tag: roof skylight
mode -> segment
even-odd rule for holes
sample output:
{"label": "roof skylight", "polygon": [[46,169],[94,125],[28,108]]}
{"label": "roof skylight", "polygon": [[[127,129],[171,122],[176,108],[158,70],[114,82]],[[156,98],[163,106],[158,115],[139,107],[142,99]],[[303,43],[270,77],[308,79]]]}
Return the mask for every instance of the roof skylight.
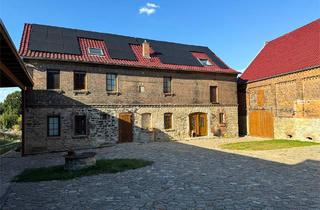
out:
{"label": "roof skylight", "polygon": [[89,55],[103,56],[104,54],[101,48],[95,48],[89,47],[88,50]]}
{"label": "roof skylight", "polygon": [[199,59],[201,58],[198,59],[200,63],[204,66],[210,66],[213,64],[207,59]]}

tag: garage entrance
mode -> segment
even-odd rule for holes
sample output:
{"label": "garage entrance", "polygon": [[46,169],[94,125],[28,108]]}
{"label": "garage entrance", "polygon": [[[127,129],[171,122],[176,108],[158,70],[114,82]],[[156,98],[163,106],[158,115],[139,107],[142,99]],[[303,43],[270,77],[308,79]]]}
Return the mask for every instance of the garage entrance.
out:
{"label": "garage entrance", "polygon": [[273,117],[273,115],[271,111],[263,110],[256,110],[258,111],[254,111],[250,112],[249,117],[249,132],[251,136],[268,137],[269,137],[273,138],[274,134]]}

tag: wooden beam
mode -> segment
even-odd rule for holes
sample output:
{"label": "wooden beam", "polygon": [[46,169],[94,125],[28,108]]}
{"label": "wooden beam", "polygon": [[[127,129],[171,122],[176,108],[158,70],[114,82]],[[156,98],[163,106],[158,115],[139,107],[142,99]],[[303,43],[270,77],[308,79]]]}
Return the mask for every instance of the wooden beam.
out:
{"label": "wooden beam", "polygon": [[5,64],[0,61],[0,67],[1,71],[3,71],[5,75],[11,79],[14,83],[22,89],[24,90],[25,89],[25,85],[23,85],[23,84],[11,71]]}
{"label": "wooden beam", "polygon": [[26,124],[25,115],[25,108],[26,104],[25,97],[25,90],[23,90],[21,91],[22,101],[22,105],[21,103],[22,111],[22,131],[21,135],[22,139],[21,138],[22,144],[21,155],[24,156],[25,154],[25,122]]}
{"label": "wooden beam", "polygon": [[22,85],[21,87],[21,82],[24,83],[22,82],[24,81],[20,81],[20,88],[22,88],[29,85],[28,83],[30,83],[31,86],[33,86],[33,81],[26,68],[15,47],[13,42],[10,37],[10,36],[3,23],[0,18],[0,30],[1,36],[7,45],[11,50],[11,51],[15,57],[15,59],[20,66],[22,71],[26,77],[27,80],[30,80],[27,82],[26,80],[25,84],[27,85]]}

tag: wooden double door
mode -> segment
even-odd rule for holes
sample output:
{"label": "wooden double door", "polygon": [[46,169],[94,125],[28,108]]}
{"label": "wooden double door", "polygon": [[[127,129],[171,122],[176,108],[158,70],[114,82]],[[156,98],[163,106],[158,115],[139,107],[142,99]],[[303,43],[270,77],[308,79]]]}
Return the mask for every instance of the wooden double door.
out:
{"label": "wooden double door", "polygon": [[252,136],[266,137],[270,137],[273,138],[274,136],[274,126],[273,121],[274,121],[272,112],[271,111],[263,110],[257,110],[249,113],[249,134]]}
{"label": "wooden double door", "polygon": [[203,136],[207,136],[207,129],[208,131],[207,124],[207,114],[205,113],[193,113],[189,115],[190,127],[190,133],[191,137]]}
{"label": "wooden double door", "polygon": [[120,112],[118,121],[119,125],[119,138],[118,143],[131,142],[133,141],[133,114],[129,112],[127,113],[121,113]]}

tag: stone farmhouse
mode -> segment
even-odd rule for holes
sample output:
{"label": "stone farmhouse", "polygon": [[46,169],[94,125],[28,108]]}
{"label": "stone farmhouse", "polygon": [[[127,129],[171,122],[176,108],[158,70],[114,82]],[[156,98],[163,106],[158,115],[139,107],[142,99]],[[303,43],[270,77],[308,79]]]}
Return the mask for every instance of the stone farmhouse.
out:
{"label": "stone farmhouse", "polygon": [[237,72],[229,67],[207,47],[182,44],[87,31],[34,24],[25,24],[19,52],[22,57],[33,80],[34,85],[32,90],[27,90],[25,94],[25,137],[24,148],[26,153],[32,153],[96,147],[123,142],[139,142],[162,141],[174,139],[178,140],[190,138],[221,136],[238,136]]}
{"label": "stone farmhouse", "polygon": [[266,43],[263,48],[242,75],[239,81],[238,95],[239,101],[239,129],[241,134],[248,134],[253,136],[270,137],[281,139],[291,139],[314,140],[320,141],[320,35],[320,18],[313,22]]}

